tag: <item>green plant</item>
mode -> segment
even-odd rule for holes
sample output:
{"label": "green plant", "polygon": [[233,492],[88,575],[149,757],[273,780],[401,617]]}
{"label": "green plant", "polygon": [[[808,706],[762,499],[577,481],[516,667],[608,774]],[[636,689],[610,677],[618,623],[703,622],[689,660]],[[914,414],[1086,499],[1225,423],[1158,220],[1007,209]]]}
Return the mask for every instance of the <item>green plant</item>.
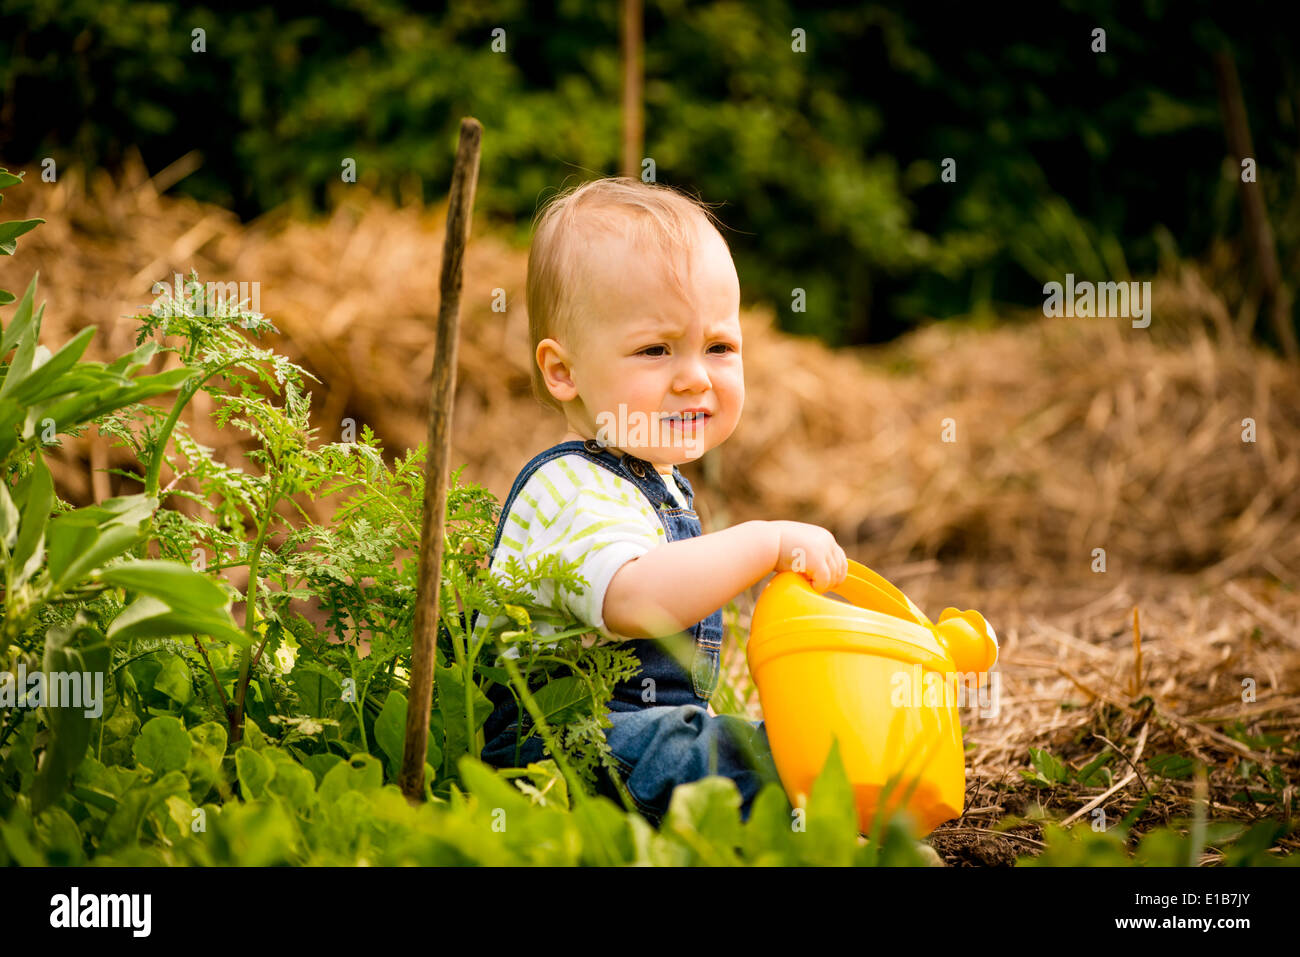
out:
{"label": "green plant", "polygon": [[[114,498],[97,505],[72,510],[57,497],[43,451],[62,434],[76,434],[99,416],[171,390],[191,375],[184,369],[151,376],[135,376],[156,350],[145,345],[109,365],[79,361],[95,330],[87,328],[54,354],[38,343],[44,307],[33,309],[38,278],[34,277],[0,336],[0,359],[12,355],[4,365],[0,393],[0,557],[4,578],[4,621],[0,628],[0,655],[10,667],[3,677],[12,703],[0,736],[0,746],[17,732],[14,746],[32,750],[16,767],[31,771],[31,805],[38,811],[56,802],[82,759],[90,739],[92,708],[52,700],[55,675],[102,675],[108,666],[108,645],[175,631],[183,621],[185,631],[233,640],[240,635],[229,614],[230,594],[216,583],[186,567],[168,562],[122,559],[144,538],[157,498],[144,494]],[[11,255],[14,237],[38,222],[0,224],[1,250]],[[18,688],[14,671],[30,670],[42,677],[33,688]],[[47,743],[38,749],[34,743],[37,722],[45,726]],[[80,702],[88,702],[93,692],[78,683],[74,689]],[[0,189],[21,181],[0,169]],[[117,601],[118,593],[135,600]]]}
{"label": "green plant", "polygon": [[69,799],[33,815],[20,802],[0,819],[0,863],[28,865],[228,865],[669,865],[839,866],[916,865],[924,862],[903,819],[885,824],[879,844],[858,841],[853,796],[836,749],[830,754],[803,813],[794,814],[779,787],[771,784],[758,796],[748,822],[739,820],[740,795],[731,779],[711,777],[677,788],[661,829],[599,797],[569,808],[555,763],[545,761],[514,782],[468,755],[462,757],[449,795],[412,808],[392,782],[385,784],[380,761],[365,753],[308,768],[250,727],[243,743],[228,755],[224,722],[208,722],[188,728],[177,718],[159,717],[122,738],[131,742],[132,766],[112,765],[89,757],[79,766]]}
{"label": "green plant", "polygon": [[[242,750],[272,748],[321,782],[336,766],[360,761],[392,780],[403,745],[424,453],[418,448],[389,466],[370,429],[323,446],[314,442],[306,371],[246,338],[275,328],[265,317],[211,295],[193,271],[181,291],[166,290],[140,315],[136,350],[111,365],[78,361],[93,332],[88,330],[53,357],[36,344],[42,312],[33,309],[35,280],[4,332],[5,367],[0,399],[7,481],[0,489],[0,523],[6,569],[4,648],[108,677],[101,715],[47,709],[33,722],[23,699],[8,711],[0,739],[4,762],[0,807],[11,815],[61,809],[80,823],[103,811],[110,836],[124,829],[165,842],[171,835],[158,807],[180,800],[179,766],[159,768],[150,740],[185,751],[177,729],[190,734],[190,752],[205,756],[191,776],[191,799],[259,796],[266,769]],[[482,567],[500,510],[484,488],[462,483],[457,471],[449,495],[435,690],[428,757],[431,796],[447,801],[460,784],[464,758],[478,755],[492,681],[508,687],[526,711],[526,734],[544,737],[558,778],[535,766],[510,775],[551,802],[580,805],[599,773],[612,773],[603,707],[616,683],[635,671],[635,657],[624,648],[583,648],[580,627],[542,636],[533,627],[548,611],[530,603],[543,578],[574,591],[587,586],[571,567],[551,561],[491,578]],[[134,453],[142,468],[114,470],[145,491],[77,510],[59,503],[39,449],[56,434],[91,424]],[[214,423],[250,434],[256,474],[220,461],[191,435],[183,415],[200,390],[212,398]],[[348,494],[326,526],[313,522],[300,504],[301,496]],[[248,568],[244,625],[235,625],[228,607],[236,593],[221,574],[238,565]],[[131,376],[163,352],[178,356],[181,367],[157,376]],[[469,633],[475,612],[508,625]],[[167,506],[181,497],[201,506],[197,516]],[[298,605],[315,601],[323,629]],[[174,392],[162,409],[144,400]],[[163,465],[174,473],[163,488]],[[303,520],[287,521],[285,506]]]}

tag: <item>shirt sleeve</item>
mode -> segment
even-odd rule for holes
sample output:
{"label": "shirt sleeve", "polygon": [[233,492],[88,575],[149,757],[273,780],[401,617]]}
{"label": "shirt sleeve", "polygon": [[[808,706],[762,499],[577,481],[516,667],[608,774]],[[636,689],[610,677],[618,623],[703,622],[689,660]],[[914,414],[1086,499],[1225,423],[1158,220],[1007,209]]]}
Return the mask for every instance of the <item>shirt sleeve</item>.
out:
{"label": "shirt sleeve", "polygon": [[616,477],[600,475],[605,470],[580,458],[572,462],[561,458],[554,469],[540,468],[528,484],[539,505],[523,543],[523,559],[528,562],[555,554],[564,562],[579,561],[577,571],[588,583],[581,594],[559,589],[548,589],[551,606],[599,632],[604,639],[615,641],[625,638],[607,629],[603,617],[604,596],[615,573],[627,562],[642,555],[666,541],[661,525],[637,489],[620,488]]}

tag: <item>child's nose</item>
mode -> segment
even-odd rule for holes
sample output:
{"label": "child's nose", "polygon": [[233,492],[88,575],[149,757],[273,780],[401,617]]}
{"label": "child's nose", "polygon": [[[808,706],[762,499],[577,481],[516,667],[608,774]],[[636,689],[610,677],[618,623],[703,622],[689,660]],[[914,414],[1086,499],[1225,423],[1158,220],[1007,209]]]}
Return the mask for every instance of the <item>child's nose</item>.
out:
{"label": "child's nose", "polygon": [[675,379],[674,386],[677,391],[698,391],[707,390],[711,384],[707,369],[702,359],[697,356],[688,356],[681,359],[675,372]]}

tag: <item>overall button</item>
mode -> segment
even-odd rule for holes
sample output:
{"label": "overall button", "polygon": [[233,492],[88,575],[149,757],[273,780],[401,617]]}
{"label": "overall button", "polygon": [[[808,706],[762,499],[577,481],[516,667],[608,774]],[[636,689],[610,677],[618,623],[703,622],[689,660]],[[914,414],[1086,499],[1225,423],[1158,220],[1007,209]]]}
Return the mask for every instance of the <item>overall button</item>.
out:
{"label": "overall button", "polygon": [[639,478],[643,478],[645,474],[644,468],[639,459],[631,459],[628,464],[631,471]]}
{"label": "overall button", "polygon": [[588,439],[584,441],[584,447],[588,452],[597,453],[603,450],[603,446],[600,443],[593,439]]}

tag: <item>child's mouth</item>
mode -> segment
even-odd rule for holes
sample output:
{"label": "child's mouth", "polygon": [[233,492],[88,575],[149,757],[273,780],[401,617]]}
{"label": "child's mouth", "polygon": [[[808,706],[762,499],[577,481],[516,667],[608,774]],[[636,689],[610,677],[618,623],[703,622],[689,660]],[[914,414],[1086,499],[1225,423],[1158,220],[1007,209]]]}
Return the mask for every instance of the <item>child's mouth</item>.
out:
{"label": "child's mouth", "polygon": [[661,421],[668,423],[672,428],[684,430],[693,430],[706,425],[711,417],[710,413],[704,412],[688,412],[662,416]]}

